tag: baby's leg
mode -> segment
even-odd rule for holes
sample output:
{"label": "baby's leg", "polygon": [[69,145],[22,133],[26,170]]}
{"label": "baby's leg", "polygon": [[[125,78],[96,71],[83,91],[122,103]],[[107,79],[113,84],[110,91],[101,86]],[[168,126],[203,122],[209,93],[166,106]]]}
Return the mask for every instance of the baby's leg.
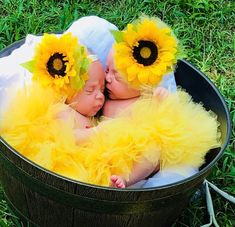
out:
{"label": "baby's leg", "polygon": [[169,94],[169,92],[166,88],[162,87],[157,87],[153,92],[153,96],[155,97],[160,101],[164,100]]}
{"label": "baby's leg", "polygon": [[155,172],[156,166],[152,163],[147,160],[148,159],[143,158],[141,161],[135,164],[131,174],[130,173],[129,180],[126,181],[122,176],[112,175],[110,179],[111,181],[111,186],[118,188],[124,188],[136,183],[144,179],[150,175],[154,170]]}

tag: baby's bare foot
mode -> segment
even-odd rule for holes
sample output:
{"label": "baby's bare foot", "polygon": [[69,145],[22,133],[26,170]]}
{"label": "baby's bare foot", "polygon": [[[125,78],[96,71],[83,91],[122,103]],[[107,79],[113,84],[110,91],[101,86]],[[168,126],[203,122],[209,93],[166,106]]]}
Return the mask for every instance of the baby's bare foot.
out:
{"label": "baby's bare foot", "polygon": [[112,175],[110,179],[111,179],[111,184],[113,187],[120,188],[124,188],[126,187],[126,183],[124,179],[121,177],[116,175]]}
{"label": "baby's bare foot", "polygon": [[160,101],[164,100],[169,95],[169,91],[163,87],[157,87],[153,92],[153,96],[155,97]]}

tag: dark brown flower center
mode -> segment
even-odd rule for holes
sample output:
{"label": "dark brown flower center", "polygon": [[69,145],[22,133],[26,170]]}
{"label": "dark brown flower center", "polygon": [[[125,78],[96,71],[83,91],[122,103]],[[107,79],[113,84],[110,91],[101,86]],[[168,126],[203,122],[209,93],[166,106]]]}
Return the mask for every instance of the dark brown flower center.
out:
{"label": "dark brown flower center", "polygon": [[65,63],[69,61],[65,61],[64,58],[63,54],[59,53],[54,53],[49,59],[47,63],[47,68],[49,73],[53,78],[56,75],[64,77],[66,75],[65,70],[66,72],[66,65]]}
{"label": "dark brown flower center", "polygon": [[133,52],[133,56],[137,61],[139,64],[143,64],[144,66],[148,66],[153,64],[156,60],[158,56],[158,49],[155,43],[150,41],[141,40],[137,42],[139,45],[134,47]]}

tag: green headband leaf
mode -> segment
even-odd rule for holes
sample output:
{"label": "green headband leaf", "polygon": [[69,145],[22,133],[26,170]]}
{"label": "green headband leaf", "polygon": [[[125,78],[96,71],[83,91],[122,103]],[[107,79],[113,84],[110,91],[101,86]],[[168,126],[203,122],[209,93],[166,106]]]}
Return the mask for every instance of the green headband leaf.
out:
{"label": "green headband leaf", "polygon": [[122,31],[116,30],[110,30],[110,31],[114,38],[117,43],[124,41],[123,40],[123,36]]}
{"label": "green headband leaf", "polygon": [[29,61],[28,61],[21,64],[20,65],[25,68],[30,72],[33,73],[35,64],[35,61],[33,60]]}

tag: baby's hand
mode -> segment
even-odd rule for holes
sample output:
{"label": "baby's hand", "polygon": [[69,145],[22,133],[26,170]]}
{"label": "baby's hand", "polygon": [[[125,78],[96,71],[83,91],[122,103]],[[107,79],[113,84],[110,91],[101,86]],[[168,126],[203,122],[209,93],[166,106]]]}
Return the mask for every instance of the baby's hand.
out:
{"label": "baby's hand", "polygon": [[126,188],[126,181],[121,177],[116,175],[112,175],[110,179],[111,179],[111,186],[115,187],[116,188]]}
{"label": "baby's hand", "polygon": [[160,101],[161,101],[168,97],[169,93],[169,91],[163,87],[157,87],[153,92],[153,96],[155,97]]}

